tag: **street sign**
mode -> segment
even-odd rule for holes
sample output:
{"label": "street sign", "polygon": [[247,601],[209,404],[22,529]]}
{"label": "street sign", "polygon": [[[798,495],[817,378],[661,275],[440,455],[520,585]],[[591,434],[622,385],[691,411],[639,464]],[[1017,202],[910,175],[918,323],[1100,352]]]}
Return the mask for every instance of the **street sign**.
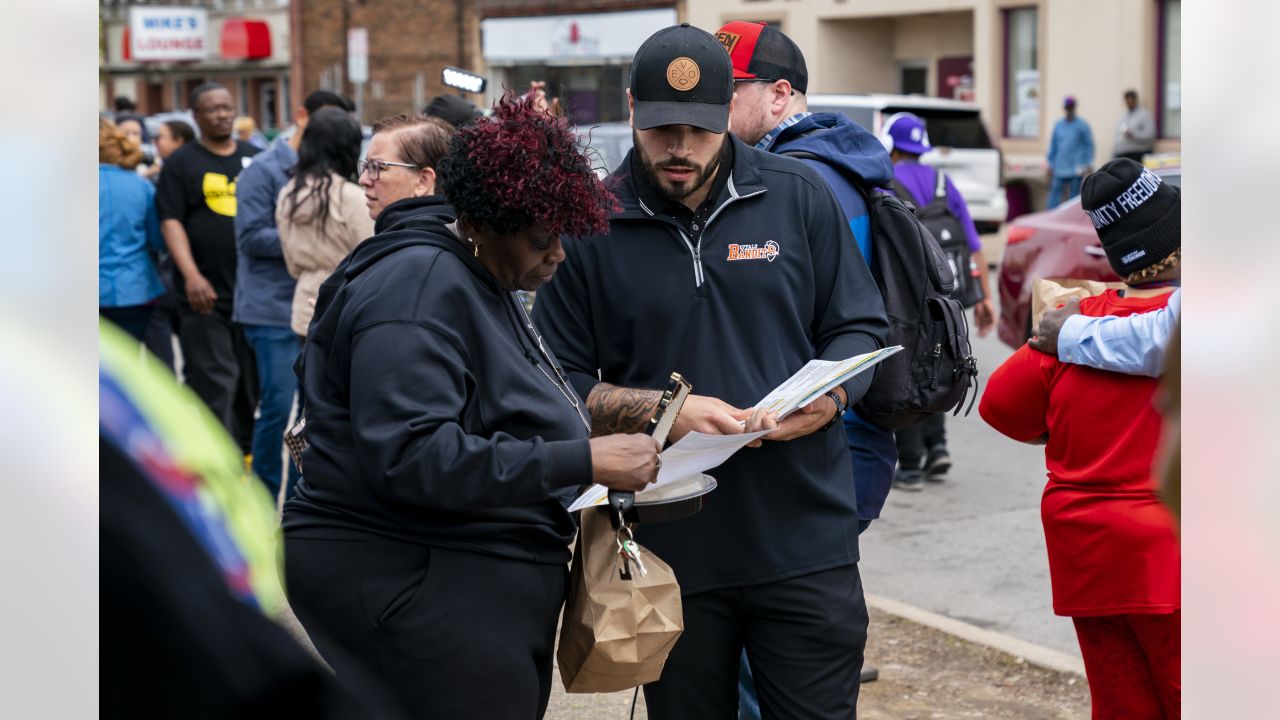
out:
{"label": "street sign", "polygon": [[348,64],[347,73],[349,81],[358,84],[368,82],[368,34],[366,28],[350,28],[347,35]]}
{"label": "street sign", "polygon": [[442,81],[444,85],[474,93],[480,93],[484,91],[487,79],[482,76],[454,67],[445,67],[442,72]]}

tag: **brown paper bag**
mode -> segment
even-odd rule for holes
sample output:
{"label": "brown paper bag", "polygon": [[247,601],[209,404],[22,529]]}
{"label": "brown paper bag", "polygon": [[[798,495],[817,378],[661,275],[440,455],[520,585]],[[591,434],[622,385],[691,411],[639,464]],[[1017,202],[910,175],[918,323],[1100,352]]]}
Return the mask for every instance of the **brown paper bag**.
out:
{"label": "brown paper bag", "polygon": [[602,693],[622,691],[658,680],[668,655],[683,630],[680,588],[670,567],[647,549],[639,549],[647,572],[642,576],[633,562],[630,580],[620,579],[617,542],[606,511],[590,508],[583,511],[571,573],[569,593],[562,621],[557,658],[561,677],[567,693]]}
{"label": "brown paper bag", "polygon": [[1077,279],[1051,279],[1037,278],[1033,281],[1032,298],[1032,320],[1031,327],[1033,332],[1037,328],[1044,313],[1049,309],[1055,308],[1073,298],[1082,299],[1102,294],[1109,289],[1121,289],[1125,287],[1124,283]]}

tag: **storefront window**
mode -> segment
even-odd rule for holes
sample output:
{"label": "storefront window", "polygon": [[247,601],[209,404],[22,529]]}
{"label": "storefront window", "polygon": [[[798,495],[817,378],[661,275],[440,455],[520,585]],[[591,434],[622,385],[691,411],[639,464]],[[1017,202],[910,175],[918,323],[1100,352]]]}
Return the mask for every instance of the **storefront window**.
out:
{"label": "storefront window", "polygon": [[545,81],[548,96],[559,98],[573,123],[581,125],[609,122],[625,121],[629,118],[625,90],[629,82],[629,64],[609,65],[552,66],[529,64],[513,66],[509,72],[507,86],[520,91],[527,89],[531,81]]}
{"label": "storefront window", "polygon": [[1016,8],[1004,10],[1004,100],[1005,114],[1004,121],[1005,137],[1032,138],[1039,136],[1041,99],[1041,85],[1038,64],[1038,8]]}
{"label": "storefront window", "polygon": [[1159,104],[1159,133],[1161,137],[1179,138],[1181,129],[1181,81],[1180,66],[1181,54],[1180,31],[1181,27],[1180,0],[1161,0],[1159,26],[1159,63],[1160,73]]}

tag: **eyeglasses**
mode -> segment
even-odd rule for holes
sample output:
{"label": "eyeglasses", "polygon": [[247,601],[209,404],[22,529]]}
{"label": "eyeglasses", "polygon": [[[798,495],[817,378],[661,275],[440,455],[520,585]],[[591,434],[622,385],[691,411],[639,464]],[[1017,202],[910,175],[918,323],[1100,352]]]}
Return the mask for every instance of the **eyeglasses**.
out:
{"label": "eyeglasses", "polygon": [[358,170],[361,175],[368,173],[370,180],[375,182],[379,179],[381,172],[384,168],[393,166],[414,169],[420,169],[419,165],[407,163],[385,161],[374,159],[372,160],[363,160],[358,163]]}

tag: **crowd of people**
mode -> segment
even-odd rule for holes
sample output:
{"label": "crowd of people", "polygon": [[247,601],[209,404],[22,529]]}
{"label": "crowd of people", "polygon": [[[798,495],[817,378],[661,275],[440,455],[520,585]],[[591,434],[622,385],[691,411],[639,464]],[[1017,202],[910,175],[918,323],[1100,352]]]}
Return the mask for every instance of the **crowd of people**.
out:
{"label": "crowd of people", "polygon": [[[423,112],[379,120],[366,147],[348,99],[324,90],[308,95],[287,130],[267,146],[237,120],[231,93],[216,82],[195,87],[188,98],[197,128],[172,120],[157,132],[158,171],[140,169],[146,124],[126,111],[100,121],[100,315],[172,367],[176,331],[181,375],[258,479],[282,504],[283,574],[289,604],[340,684],[343,703],[366,690],[382,717],[542,717],[548,704],[557,621],[566,595],[575,519],[567,505],[590,482],[633,493],[656,481],[662,448],[645,432],[674,370],[695,385],[669,435],[770,433],[720,466],[714,500],[690,519],[638,526],[635,538],[672,567],[681,586],[684,627],[659,680],[643,686],[650,717],[855,717],[868,630],[857,539],[877,518],[892,487],[913,492],[951,468],[942,414],[897,433],[865,418],[857,407],[875,374],[863,372],[781,420],[751,406],[810,359],[840,360],[884,347],[892,326],[871,261],[884,237],[873,232],[871,192],[897,194],[940,240],[980,335],[996,322],[982,246],[963,199],[944,173],[919,161],[931,148],[925,121],[906,112],[892,117],[877,136],[837,113],[809,113],[804,53],[776,27],[735,20],[713,34],[685,24],[658,31],[634,55],[627,92],[635,146],[614,175],[602,180],[559,103],[542,86],[505,94],[486,115],[458,96],[437,97]],[[1175,523],[1151,481],[1162,425],[1152,402],[1180,304],[1180,193],[1125,156],[1082,178],[1083,204],[1124,287],[1047,314],[1034,339],[993,373],[979,410],[990,426],[1016,440],[1045,444],[1049,479],[1042,506],[1056,612],[1076,622],[1097,718],[1179,717],[1180,554]],[[1071,103],[1050,157],[1085,142]],[[283,439],[296,418],[303,451],[286,459]],[[726,246],[768,242],[772,252],[734,255]],[[111,335],[113,371],[123,372],[122,338]],[[116,472],[144,462],[121,445]],[[521,294],[538,292],[532,313]],[[1066,172],[1053,187],[1072,191]]]}

